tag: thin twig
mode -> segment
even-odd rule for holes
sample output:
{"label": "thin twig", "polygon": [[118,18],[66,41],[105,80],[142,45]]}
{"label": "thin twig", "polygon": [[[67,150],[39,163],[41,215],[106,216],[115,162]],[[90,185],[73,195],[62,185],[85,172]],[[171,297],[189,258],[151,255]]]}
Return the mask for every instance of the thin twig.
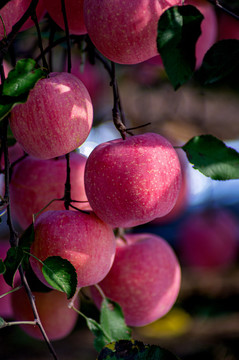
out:
{"label": "thin twig", "polygon": [[22,283],[25,289],[31,304],[32,309],[35,320],[36,325],[38,326],[40,330],[47,345],[50,352],[55,360],[58,360],[58,358],[54,349],[44,329],[39,316],[35,302],[35,300],[27,281],[26,277],[21,266],[19,267],[19,271],[21,278]]}
{"label": "thin twig", "polygon": [[35,8],[31,16],[31,20],[32,19],[35,25],[37,31],[38,39],[38,45],[40,50],[43,66],[43,67],[49,71],[49,68],[43,51],[43,47],[41,33],[37,17]]}
{"label": "thin twig", "polygon": [[70,40],[69,29],[67,17],[66,13],[65,0],[61,0],[62,13],[63,15],[65,29],[66,37],[67,48],[68,64],[68,71],[70,74],[71,70],[71,47]]}

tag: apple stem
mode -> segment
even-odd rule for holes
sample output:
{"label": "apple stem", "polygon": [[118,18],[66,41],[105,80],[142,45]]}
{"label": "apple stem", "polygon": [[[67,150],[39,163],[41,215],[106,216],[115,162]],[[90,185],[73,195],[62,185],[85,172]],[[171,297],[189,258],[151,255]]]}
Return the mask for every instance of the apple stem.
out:
{"label": "apple stem", "polygon": [[19,287],[14,288],[11,290],[1,295],[0,294],[0,299],[18,290],[22,288],[22,286],[17,286]]}
{"label": "apple stem", "polygon": [[99,285],[98,284],[94,284],[95,287],[98,291],[103,299],[107,298],[106,297],[103,291]]}
{"label": "apple stem", "polygon": [[64,196],[63,198],[57,198],[53,199],[39,211],[37,213],[33,214],[33,224],[35,221],[37,216],[41,213],[54,202],[57,201],[62,201],[64,200]]}

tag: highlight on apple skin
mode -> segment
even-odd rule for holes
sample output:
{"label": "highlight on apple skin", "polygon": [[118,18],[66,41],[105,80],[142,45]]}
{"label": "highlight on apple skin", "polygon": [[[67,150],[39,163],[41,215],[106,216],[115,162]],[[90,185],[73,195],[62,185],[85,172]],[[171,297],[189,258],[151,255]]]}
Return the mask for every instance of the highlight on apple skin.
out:
{"label": "highlight on apple skin", "polygon": [[87,138],[91,129],[93,120],[93,109],[91,100],[88,91],[82,82],[72,74],[63,72],[61,73],[50,73],[47,78],[39,80],[30,92],[26,103],[16,105],[11,111],[10,122],[10,126],[14,136],[28,154],[41,159],[49,159],[69,153],[79,147]]}
{"label": "highlight on apple skin", "polygon": [[[98,284],[103,291],[105,296],[118,303],[122,308],[127,325],[132,326],[143,326],[152,322],[163,316],[171,309],[175,302],[179,292],[181,281],[181,272],[179,263],[174,252],[169,244],[162,238],[156,235],[144,233],[138,234],[129,234],[125,235],[126,242],[117,238],[117,243],[115,259],[112,268],[103,280]],[[99,308],[102,298],[95,286],[91,286],[91,290],[92,298]]]}
{"label": "highlight on apple skin", "polygon": [[106,57],[112,61],[122,64],[134,64],[142,62],[158,54],[156,45],[157,29],[158,19],[165,10],[171,6],[181,4],[181,0],[133,0],[126,2],[119,0],[110,1],[106,0],[97,1],[93,0],[84,0],[84,18],[87,31],[90,38],[98,50]]}
{"label": "highlight on apple skin", "polygon": [[[78,317],[78,313],[68,307],[70,300],[68,301],[65,293],[55,290],[51,290],[48,292],[33,292],[33,296],[35,297],[35,302],[40,319],[48,337],[51,341],[63,339],[69,335],[73,330],[76,324]],[[11,294],[11,303],[13,311],[13,316],[15,321],[34,321],[34,316],[29,299],[23,286],[21,289],[16,291]],[[32,337],[43,341],[44,339],[37,325],[31,325],[21,324],[20,326],[22,330]],[[74,303],[74,307],[78,309],[79,307],[79,298],[77,297]]]}
{"label": "highlight on apple skin", "polygon": [[[93,213],[86,213],[68,210],[57,210],[55,211],[48,211],[43,213],[37,218],[34,226],[35,234],[34,242],[31,247],[31,254],[43,261],[48,257],[53,256],[59,256],[70,261],[75,268],[77,275],[78,287],[83,287],[95,284],[103,279],[109,271],[113,262],[115,254],[115,237],[112,228],[101,220]],[[44,277],[41,270],[42,266],[34,257],[30,257],[30,262],[33,270],[39,279],[45,284],[49,286]]]}
{"label": "highlight on apple skin", "polygon": [[236,261],[238,254],[239,236],[239,231],[238,220],[233,213],[225,208],[211,208],[199,211],[198,211],[187,216],[178,229],[178,236],[177,245],[179,257],[181,264],[188,267],[202,269],[217,269],[226,267],[232,265]]}
{"label": "highlight on apple skin", "polygon": [[[66,13],[69,30],[69,33],[72,34],[79,35],[86,34],[87,32],[84,21],[83,9],[83,5],[84,1],[82,0],[67,0],[65,3]],[[43,0],[48,13],[53,20],[60,28],[64,30],[65,28],[64,20],[61,8],[61,0]]]}
{"label": "highlight on apple skin", "polygon": [[87,197],[94,212],[104,221],[114,227],[131,227],[149,222],[157,217],[163,216],[170,212],[176,202],[180,190],[182,178],[181,168],[177,153],[169,141],[160,135],[153,133],[144,133],[146,134],[133,136],[125,139],[117,139],[98,145],[91,153],[87,160],[85,171],[85,188]]}
{"label": "highlight on apple skin", "polygon": [[[52,199],[61,199],[64,195],[66,176],[66,161],[65,157],[54,159],[43,160],[28,156],[14,167],[9,188],[12,213],[13,217],[23,229],[27,228],[33,221],[33,214],[37,213],[45,207]],[[78,203],[74,202],[74,206],[82,210],[91,210],[85,194],[84,181],[84,171],[87,157],[75,152],[70,154],[70,170],[71,192],[71,199],[84,202]],[[65,210],[64,201],[55,201],[43,211],[54,210]]]}

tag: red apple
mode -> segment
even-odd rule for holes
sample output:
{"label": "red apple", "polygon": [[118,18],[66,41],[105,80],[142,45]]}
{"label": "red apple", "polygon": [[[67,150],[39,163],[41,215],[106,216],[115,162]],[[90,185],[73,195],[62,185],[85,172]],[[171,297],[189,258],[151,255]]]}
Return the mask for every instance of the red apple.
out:
{"label": "red apple", "polygon": [[178,197],[174,206],[170,212],[166,215],[155,219],[150,223],[159,225],[161,224],[168,223],[175,220],[183,214],[187,207],[189,202],[189,184],[187,171],[187,167],[188,161],[186,158],[185,154],[182,154],[181,150],[178,151],[176,150],[178,154],[181,166],[182,174],[182,183]]}
{"label": "red apple", "polygon": [[236,219],[233,213],[225,209],[218,208],[214,209],[208,209],[190,214],[183,222],[179,228],[178,239],[178,250],[182,264],[193,267],[204,268],[217,268],[230,265],[234,263],[238,254],[238,219]]}
{"label": "red apple", "polygon": [[[13,216],[22,228],[24,229],[30,225],[33,219],[32,215],[37,213],[53,199],[59,199],[63,197],[64,193],[66,178],[66,159],[63,157],[55,159],[43,160],[34,158],[29,156],[15,166],[12,176],[10,186],[10,195],[12,212]],[[87,201],[82,203],[73,203],[73,205],[82,210],[89,210],[91,209],[87,200],[84,187],[84,173],[86,161],[86,157],[78,153],[71,153],[70,158],[70,170],[71,196],[72,200]],[[53,210],[65,210],[64,201],[55,201],[44,211]]]}
{"label": "red apple", "polygon": [[[78,318],[77,312],[68,307],[69,301],[66,296],[66,294],[55,290],[52,290],[48,292],[33,292],[33,296],[35,297],[35,301],[39,316],[45,331],[50,340],[58,340],[64,338],[70,334],[74,328]],[[11,294],[11,302],[15,321],[34,321],[34,317],[29,299],[24,288],[23,288]],[[38,326],[30,325],[19,325],[29,336],[40,340],[44,340]],[[79,309],[79,298],[76,298],[74,306]]]}
{"label": "red apple", "polygon": [[133,0],[126,2],[119,0],[110,1],[106,0],[97,1],[93,0],[84,0],[84,16],[86,28],[90,38],[98,50],[107,58],[117,63],[126,64],[133,64],[140,63],[158,54],[156,44],[158,19],[165,10],[171,6],[181,4],[181,0]]}
{"label": "red apple", "polygon": [[[108,272],[113,262],[115,251],[115,238],[111,227],[103,222],[93,213],[88,214],[69,210],[61,210],[57,211],[48,211],[40,215],[37,219],[35,225],[35,238],[30,252],[39,259],[43,261],[50,256],[59,256],[70,261],[75,268],[77,274],[79,287],[89,286],[102,280]],[[42,266],[35,258],[31,257],[30,259],[32,267],[35,273],[42,282],[49,286],[46,282],[41,271]]]}
{"label": "red apple", "polygon": [[[83,10],[83,0],[67,0],[65,2],[66,12],[69,30],[71,34],[81,35],[82,34],[86,34],[87,32],[84,21]],[[64,20],[61,9],[61,0],[44,0],[44,3],[47,10],[52,19],[56,22],[56,24],[64,30],[65,29]]]}
{"label": "red apple", "polygon": [[98,145],[91,153],[87,160],[85,172],[85,187],[88,200],[93,210],[101,219],[114,227],[130,227],[146,223],[158,217],[164,216],[172,209],[176,202],[180,190],[181,182],[181,169],[179,160],[176,152],[170,142],[158,134],[150,133],[144,133],[146,134],[129,137],[125,140],[119,139],[114,140]]}
{"label": "red apple", "polygon": [[35,86],[30,92],[27,102],[23,104],[16,105],[12,110],[10,118],[10,126],[15,137],[27,153],[37,158],[46,159],[52,158],[63,155],[70,152],[80,146],[86,139],[91,129],[93,118],[93,110],[91,100],[87,90],[83,83],[73,75],[68,73],[50,73],[48,77],[38,81]]}
{"label": "red apple", "polygon": [[[162,238],[152,234],[143,233],[139,234],[129,234],[125,236],[127,244],[118,239],[115,258],[112,268],[105,278],[98,284],[101,288],[106,296],[119,303],[123,310],[126,322],[130,326],[143,326],[157,320],[168,312],[175,302],[179,292],[181,279],[180,265],[170,245]],[[97,305],[100,306],[101,298],[98,291],[95,287],[91,287],[92,295]]]}
{"label": "red apple", "polygon": [[[24,14],[28,8],[31,2],[31,0],[11,0],[1,9],[0,10],[0,14],[2,18],[2,21],[0,21],[0,41],[4,36],[6,30],[6,35],[7,35],[12,31],[12,27],[17,23]],[[36,8],[36,12],[39,21],[41,19],[45,11],[43,5],[42,0],[39,0],[39,2]],[[33,21],[29,18],[23,26],[22,25],[21,31],[25,30],[29,28],[34,25]],[[5,26],[5,30],[4,32],[4,28]],[[3,25],[4,22],[4,27]]]}
{"label": "red apple", "polygon": [[218,40],[231,39],[235,39],[239,40],[239,21],[231,16],[230,16],[225,13],[221,12],[218,16]]}

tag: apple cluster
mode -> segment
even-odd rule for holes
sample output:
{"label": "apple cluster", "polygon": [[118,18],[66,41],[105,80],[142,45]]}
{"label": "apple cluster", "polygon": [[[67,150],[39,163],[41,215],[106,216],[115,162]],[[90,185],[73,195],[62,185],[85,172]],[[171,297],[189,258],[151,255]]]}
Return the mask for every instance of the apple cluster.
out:
{"label": "apple cluster", "polygon": [[[142,326],[154,321],[167,313],[176,301],[180,288],[181,275],[179,262],[171,246],[161,237],[147,233],[130,234],[130,228],[165,217],[171,212],[178,200],[182,183],[182,170],[178,155],[170,141],[159,134],[150,132],[139,135],[127,136],[99,144],[87,158],[78,151],[85,142],[93,126],[93,108],[91,96],[85,84],[75,75],[64,71],[50,73],[44,78],[40,79],[30,91],[26,103],[14,105],[9,117],[9,125],[17,143],[10,152],[10,163],[22,158],[13,168],[10,184],[10,203],[14,220],[24,231],[33,221],[35,238],[31,247],[30,265],[35,274],[50,290],[43,292],[34,292],[39,315],[50,339],[55,340],[66,336],[74,327],[77,317],[76,313],[69,309],[65,294],[50,288],[42,273],[42,262],[50,256],[59,256],[69,261],[75,267],[78,288],[90,287],[93,299],[99,308],[102,300],[101,294],[94,285],[98,284],[106,296],[119,303],[123,310],[126,322],[129,326]],[[70,35],[87,35],[98,51],[109,60],[121,64],[135,64],[147,61],[158,55],[156,42],[158,18],[172,5],[182,5],[180,0],[144,0],[118,1],[69,0],[65,3]],[[196,51],[197,64],[201,63],[203,55],[216,39],[217,33],[216,15],[209,4],[202,0],[196,1],[189,0],[185,2],[198,6],[206,17]],[[0,39],[11,32],[13,26],[27,10],[32,0],[11,0],[1,10]],[[6,314],[20,321],[34,320],[25,290],[22,288],[11,295],[12,314],[6,307]],[[65,29],[60,0],[39,0],[36,11],[39,22],[46,12],[60,28]],[[70,180],[71,190],[70,209],[65,208],[66,154],[70,154]],[[22,325],[23,329],[33,337],[41,338],[40,330],[29,325]],[[121,238],[116,236],[114,230],[124,228],[127,233]],[[28,20],[20,30],[24,31],[34,24]],[[78,297],[74,307],[80,307]],[[2,184],[0,191],[5,192]]]}

